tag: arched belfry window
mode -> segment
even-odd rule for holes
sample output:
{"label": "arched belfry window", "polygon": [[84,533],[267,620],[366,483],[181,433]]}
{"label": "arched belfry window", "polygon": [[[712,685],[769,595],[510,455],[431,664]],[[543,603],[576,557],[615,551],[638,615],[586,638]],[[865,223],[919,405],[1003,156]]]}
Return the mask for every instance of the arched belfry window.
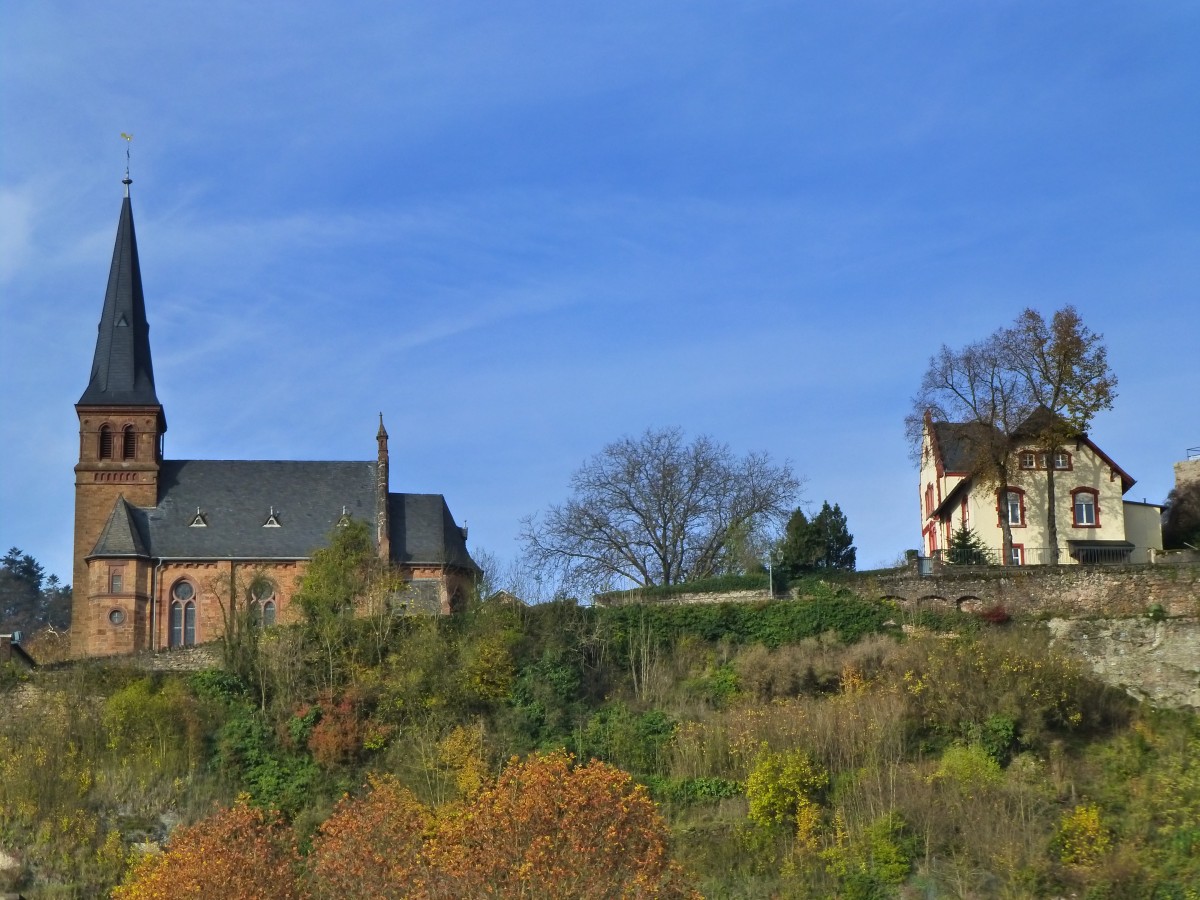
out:
{"label": "arched belfry window", "polygon": [[194,588],[190,582],[182,580],[175,583],[171,591],[169,647],[174,648],[195,646],[196,641],[196,609]]}
{"label": "arched belfry window", "polygon": [[113,436],[112,429],[107,424],[101,426],[99,433],[99,459],[111,459],[113,455]]}
{"label": "arched belfry window", "polygon": [[123,439],[123,458],[127,460],[134,459],[136,452],[136,434],[132,425],[128,425],[124,427],[122,435]]}

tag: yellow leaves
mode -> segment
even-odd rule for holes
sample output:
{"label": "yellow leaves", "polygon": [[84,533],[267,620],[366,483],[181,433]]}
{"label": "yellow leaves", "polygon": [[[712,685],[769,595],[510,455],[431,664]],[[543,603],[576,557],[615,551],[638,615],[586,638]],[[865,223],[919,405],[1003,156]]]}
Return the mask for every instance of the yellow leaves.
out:
{"label": "yellow leaves", "polygon": [[916,675],[912,670],[908,670],[903,675],[903,681],[908,692],[914,696],[918,696],[925,690],[926,684],[925,679]]}
{"label": "yellow leaves", "polygon": [[841,674],[841,689],[843,694],[852,697],[861,696],[869,689],[869,681],[858,667],[852,664],[848,664],[843,667]]}
{"label": "yellow leaves", "polygon": [[802,750],[793,750],[775,754],[764,749],[749,776],[746,786],[750,820],[759,826],[767,826],[787,821],[798,822],[811,816],[807,808],[812,806],[814,796],[828,784],[828,774],[812,762],[807,753]]}
{"label": "yellow leaves", "polygon": [[483,725],[481,721],[478,726],[470,728],[458,726],[439,742],[438,749],[441,764],[451,772],[459,794],[463,797],[471,797],[481,789],[487,777],[487,770],[483,740]]}
{"label": "yellow leaves", "polygon": [[1066,866],[1078,868],[1091,868],[1097,865],[1111,849],[1111,835],[1103,822],[1099,806],[1092,804],[1078,805],[1069,813],[1064,814],[1059,828],[1060,858]]}

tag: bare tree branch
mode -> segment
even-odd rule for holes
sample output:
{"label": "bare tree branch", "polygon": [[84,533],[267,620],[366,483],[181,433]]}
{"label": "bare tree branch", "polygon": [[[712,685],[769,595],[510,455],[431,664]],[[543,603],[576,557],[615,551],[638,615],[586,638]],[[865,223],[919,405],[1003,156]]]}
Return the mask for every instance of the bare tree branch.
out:
{"label": "bare tree branch", "polygon": [[522,536],[527,556],[538,568],[562,572],[572,584],[596,591],[628,580],[639,585],[669,584],[719,573],[728,567],[731,536],[738,532],[755,533],[783,522],[802,484],[786,464],[776,465],[765,452],[737,458],[727,446],[702,435],[687,444],[680,428],[650,429],[636,438],[626,437],[609,445],[585,463],[571,478],[572,495],[565,504],[550,506],[542,516],[526,518]]}

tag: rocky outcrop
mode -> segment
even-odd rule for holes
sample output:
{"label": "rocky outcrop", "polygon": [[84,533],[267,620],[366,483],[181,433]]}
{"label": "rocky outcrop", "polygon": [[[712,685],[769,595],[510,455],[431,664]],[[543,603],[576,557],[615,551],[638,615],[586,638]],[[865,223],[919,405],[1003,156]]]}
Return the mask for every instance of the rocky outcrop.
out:
{"label": "rocky outcrop", "polygon": [[1156,621],[1144,616],[1133,618],[1077,619],[1053,619],[1046,622],[1055,644],[1086,661],[1098,678],[1138,699],[1160,706],[1200,708],[1200,619],[1191,618]]}

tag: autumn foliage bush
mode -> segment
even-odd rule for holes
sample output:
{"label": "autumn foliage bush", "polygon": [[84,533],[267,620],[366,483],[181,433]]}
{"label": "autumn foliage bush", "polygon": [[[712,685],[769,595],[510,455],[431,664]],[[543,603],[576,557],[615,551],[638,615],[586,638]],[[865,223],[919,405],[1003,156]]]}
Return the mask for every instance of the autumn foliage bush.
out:
{"label": "autumn foliage bush", "polygon": [[431,820],[430,812],[393,776],[372,776],[368,779],[369,791],[361,799],[343,798],[331,816],[320,826],[307,861],[311,876],[312,896],[320,898],[388,898],[397,896],[402,888],[413,893],[420,892],[427,876],[423,855],[423,842]]}
{"label": "autumn foliage bush", "polygon": [[514,758],[495,784],[484,790],[469,806],[444,812],[429,848],[430,859],[437,870],[443,897],[623,898],[696,896],[685,885],[681,869],[670,858],[667,828],[644,787],[634,783],[629,775],[600,761],[577,767],[565,751],[534,755],[521,763]]}
{"label": "autumn foliage bush", "polygon": [[244,798],[231,808],[220,811],[190,826],[183,826],[174,831],[164,852],[145,855],[130,869],[123,884],[113,890],[112,900],[181,900],[185,898],[222,898],[226,900],[298,900],[302,896],[296,885],[296,854],[288,830],[278,820],[249,805]]}
{"label": "autumn foliage bush", "polygon": [[620,770],[599,761],[576,767],[571,756],[562,751],[511,761],[500,777],[465,802],[430,811],[392,776],[372,776],[362,798],[345,797],[315,835],[309,855],[302,862],[277,821],[243,802],[173,834],[164,853],[142,858],[113,895],[114,900],[169,900],[188,897],[220,897],[235,900],[289,900],[303,896],[323,898],[481,898],[485,897],[590,898],[681,898],[698,896],[687,887],[680,867],[670,859],[667,827],[645,789]]}

